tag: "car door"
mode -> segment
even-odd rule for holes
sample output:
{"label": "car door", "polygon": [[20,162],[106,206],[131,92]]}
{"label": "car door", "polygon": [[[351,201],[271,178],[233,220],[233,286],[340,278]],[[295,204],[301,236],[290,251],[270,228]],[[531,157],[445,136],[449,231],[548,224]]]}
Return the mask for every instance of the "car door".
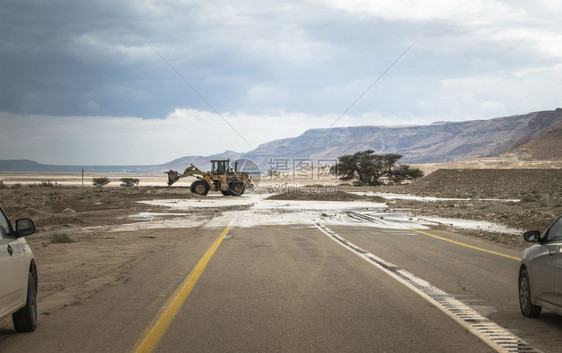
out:
{"label": "car door", "polygon": [[543,301],[552,305],[559,306],[561,302],[562,284],[562,217],[561,217],[549,227],[547,231],[541,236],[541,245],[535,248],[532,256],[532,260],[529,261],[528,268],[531,280],[532,292],[535,298]]}
{"label": "car door", "polygon": [[549,246],[549,255],[552,259],[553,264],[554,280],[554,290],[555,304],[560,307],[562,307],[562,216],[549,228],[547,235],[547,242],[544,244]]}
{"label": "car door", "polygon": [[21,285],[19,279],[17,278],[14,260],[14,248],[19,248],[17,240],[13,237],[13,233],[11,225],[0,208],[0,317],[9,312],[15,307],[19,305],[21,301]]}
{"label": "car door", "polygon": [[555,249],[555,244],[544,243],[532,248],[532,252],[527,263],[527,268],[529,273],[531,285],[531,291],[534,297],[535,298],[553,305],[556,305],[554,278],[555,267],[554,258],[551,254]]}

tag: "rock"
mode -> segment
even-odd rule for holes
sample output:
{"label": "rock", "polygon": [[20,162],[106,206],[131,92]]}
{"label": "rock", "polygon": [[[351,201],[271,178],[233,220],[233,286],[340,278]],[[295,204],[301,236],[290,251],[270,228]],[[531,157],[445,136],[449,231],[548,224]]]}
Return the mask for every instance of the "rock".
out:
{"label": "rock", "polygon": [[76,211],[70,208],[67,208],[65,209],[60,213],[76,213]]}

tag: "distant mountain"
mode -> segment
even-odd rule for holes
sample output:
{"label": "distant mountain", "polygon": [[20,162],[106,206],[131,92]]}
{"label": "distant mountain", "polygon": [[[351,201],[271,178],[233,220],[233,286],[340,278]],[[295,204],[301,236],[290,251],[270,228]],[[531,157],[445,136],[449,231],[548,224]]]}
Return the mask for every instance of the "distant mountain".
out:
{"label": "distant mountain", "polygon": [[29,160],[0,160],[0,171],[18,171],[41,172],[50,172],[52,166],[54,170],[56,166],[43,165],[33,161]]}
{"label": "distant mountain", "polygon": [[128,166],[80,166],[58,165],[52,165],[42,164],[29,160],[0,160],[0,172],[23,172],[46,173],[51,173],[55,172],[60,173],[77,173],[84,169],[85,171],[97,173],[97,172],[126,173],[141,173],[146,172],[146,169],[150,166],[144,166],[140,165],[136,166],[132,165]]}
{"label": "distant mountain", "polygon": [[80,166],[54,165],[41,164],[30,160],[0,160],[0,172],[24,172],[47,173],[57,172],[60,173],[78,173],[83,169],[88,172],[93,173],[158,173],[170,170],[182,171],[192,163],[204,170],[209,169],[211,160],[216,159],[228,159],[235,160],[242,156],[238,153],[233,151],[225,151],[224,153],[207,156],[186,156],[161,165],[135,165],[113,166],[90,166],[84,165]]}
{"label": "distant mountain", "polygon": [[518,144],[544,134],[556,124],[562,122],[562,109],[559,108],[553,111],[544,111],[487,120],[480,120],[460,122],[441,122],[423,126],[391,127],[366,126],[309,130],[297,137],[278,140],[263,144],[243,156],[254,160],[260,165],[265,165],[268,160],[278,158],[332,158],[366,149],[372,149],[379,153],[399,153],[405,157],[400,161],[407,163],[433,163],[496,156],[509,150]]}
{"label": "distant mountain", "polygon": [[244,158],[254,160],[263,171],[269,169],[271,162],[295,159],[334,159],[341,155],[350,154],[361,150],[372,149],[379,153],[399,153],[405,157],[400,162],[409,163],[434,163],[496,156],[506,153],[515,153],[529,159],[562,159],[562,108],[551,111],[543,111],[494,119],[457,122],[437,122],[430,125],[399,127],[366,126],[308,130],[298,137],[281,139],[262,144],[252,151],[245,153],[230,151],[209,156],[186,156],[161,165],[139,166],[67,166],[45,165],[26,160],[0,160],[0,171],[49,172],[78,172],[82,169],[92,172],[129,172],[133,173],[154,172],[163,172],[171,169],[181,172],[192,163],[204,170],[208,170],[210,159],[232,159]]}
{"label": "distant mountain", "polygon": [[170,170],[174,170],[182,172],[186,168],[193,164],[203,170],[207,170],[210,169],[210,161],[216,159],[229,159],[233,161],[241,157],[241,154],[236,152],[228,150],[222,153],[209,156],[187,156],[179,158],[167,163],[160,165],[151,166],[145,168],[145,172],[161,172]]}

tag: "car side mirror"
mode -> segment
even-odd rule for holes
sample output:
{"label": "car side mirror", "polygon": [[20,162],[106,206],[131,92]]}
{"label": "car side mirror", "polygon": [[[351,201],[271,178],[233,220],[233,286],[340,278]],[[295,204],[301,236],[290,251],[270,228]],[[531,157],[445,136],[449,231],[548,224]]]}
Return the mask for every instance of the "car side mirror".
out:
{"label": "car side mirror", "polygon": [[18,238],[30,235],[35,233],[36,231],[36,226],[35,222],[31,219],[18,219],[16,222],[16,238]]}
{"label": "car side mirror", "polygon": [[540,238],[540,231],[528,231],[524,233],[524,239],[529,242],[538,242]]}

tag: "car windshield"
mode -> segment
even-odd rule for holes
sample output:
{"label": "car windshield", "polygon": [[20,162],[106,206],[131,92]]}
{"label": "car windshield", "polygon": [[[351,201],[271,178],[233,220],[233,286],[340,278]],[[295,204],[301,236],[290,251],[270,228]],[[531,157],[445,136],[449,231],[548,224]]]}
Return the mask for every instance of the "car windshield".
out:
{"label": "car windshield", "polygon": [[3,213],[4,212],[0,211],[0,238],[2,238],[10,233],[10,228],[11,228],[7,219]]}
{"label": "car windshield", "polygon": [[561,217],[552,225],[548,232],[547,239],[549,241],[562,241],[562,217]]}

